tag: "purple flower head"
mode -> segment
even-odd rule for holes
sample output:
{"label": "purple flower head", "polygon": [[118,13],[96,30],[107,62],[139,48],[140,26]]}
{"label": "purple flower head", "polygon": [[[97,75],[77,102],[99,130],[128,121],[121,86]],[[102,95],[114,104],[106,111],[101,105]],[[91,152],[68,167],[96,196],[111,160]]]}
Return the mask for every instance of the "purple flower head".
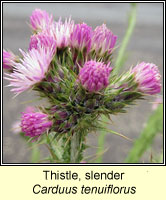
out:
{"label": "purple flower head", "polygon": [[51,28],[45,30],[43,33],[51,36],[55,39],[56,43],[58,48],[63,48],[69,46],[70,42],[70,36],[73,30],[74,26],[74,21],[70,19],[72,18],[66,19],[64,23],[62,22],[61,17],[57,23],[56,21],[52,27],[51,25]]}
{"label": "purple flower head", "polygon": [[31,36],[29,47],[29,51],[30,50],[34,48],[37,49],[43,46],[43,47],[47,48],[51,48],[55,50],[53,51],[56,51],[56,43],[55,39],[51,36],[45,35],[44,33],[41,33]]}
{"label": "purple flower head", "polygon": [[13,62],[17,60],[17,57],[11,52],[10,52],[3,50],[3,68],[5,69],[12,70],[13,66]]}
{"label": "purple flower head", "polygon": [[[16,134],[21,132],[22,131],[21,128],[21,121],[15,121],[12,125],[12,129],[13,133],[15,133]],[[29,106],[25,109],[25,113],[34,113],[35,112],[35,108],[31,106]]]}
{"label": "purple flower head", "polygon": [[160,93],[161,88],[160,79],[161,76],[159,72],[158,68],[155,64],[151,63],[147,63],[143,62],[137,65],[132,69],[132,73],[134,74],[136,82],[138,83],[138,87],[140,91],[146,94],[154,95],[155,94]]}
{"label": "purple flower head", "polygon": [[44,78],[45,78],[45,74],[47,73],[50,63],[52,60],[54,53],[54,49],[52,48],[46,48],[40,47],[38,50],[34,49],[33,49],[27,53],[26,53],[21,50],[20,50],[23,56],[23,59],[20,59],[20,63],[13,62],[13,73],[5,75],[9,76],[4,78],[10,81],[10,84],[7,86],[11,86],[14,87],[11,91],[18,95],[19,94],[24,91],[30,88],[35,84],[39,82]]}
{"label": "purple flower head", "polygon": [[96,29],[94,31],[92,41],[92,49],[94,49],[99,55],[103,55],[106,52],[111,53],[115,45],[117,38],[117,36],[112,33],[111,30],[108,29],[104,23],[103,25],[96,27]]}
{"label": "purple flower head", "polygon": [[109,77],[110,73],[112,70],[111,66],[110,68],[110,63],[107,64],[107,65],[102,62],[97,62],[92,60],[85,63],[83,68],[80,71],[79,75],[79,79],[84,88],[91,92],[96,92],[101,90],[102,89],[107,87],[109,83]]}
{"label": "purple flower head", "polygon": [[80,50],[83,50],[85,47],[87,50],[87,52],[89,52],[91,47],[91,43],[92,33],[93,32],[91,27],[84,23],[80,24],[76,24],[74,27],[73,32],[72,32],[70,37],[71,43],[71,47],[76,48]]}
{"label": "purple flower head", "polygon": [[30,23],[33,30],[37,32],[39,31],[43,31],[43,30],[48,28],[49,27],[53,24],[53,18],[52,14],[50,17],[49,14],[47,12],[39,9],[35,9],[32,13],[32,14],[30,18]]}
{"label": "purple flower head", "polygon": [[48,118],[48,115],[40,112],[24,112],[26,113],[22,113],[22,117],[21,124],[22,132],[24,132],[26,136],[33,137],[38,137],[42,134],[46,132],[52,125],[52,120],[51,122]]}

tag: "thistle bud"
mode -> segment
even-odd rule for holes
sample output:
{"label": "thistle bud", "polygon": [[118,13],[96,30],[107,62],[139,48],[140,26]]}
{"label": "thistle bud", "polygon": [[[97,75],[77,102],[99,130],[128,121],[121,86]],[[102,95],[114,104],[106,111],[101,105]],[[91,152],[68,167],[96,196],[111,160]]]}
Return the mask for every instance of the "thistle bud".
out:
{"label": "thistle bud", "polygon": [[135,77],[135,81],[138,83],[138,87],[139,91],[144,93],[147,94],[153,95],[159,93],[160,93],[161,87],[161,85],[160,80],[161,76],[159,72],[158,68],[155,64],[151,63],[147,63],[143,62],[134,67],[132,71]]}
{"label": "thistle bud", "polygon": [[53,50],[55,54],[56,48],[56,43],[55,39],[51,36],[46,35],[42,33],[41,33],[31,36],[29,47],[29,50],[34,49],[32,48],[39,49],[41,47],[53,49]]}
{"label": "thistle bud", "polygon": [[52,120],[51,122],[48,118],[48,115],[41,112],[26,112],[22,114],[22,118],[21,123],[22,132],[24,132],[26,136],[33,137],[38,137],[44,133],[45,133],[47,129],[49,129],[52,125]]}
{"label": "thistle bud", "polygon": [[82,51],[83,51],[85,48],[87,52],[89,52],[91,47],[92,28],[86,24],[84,23],[80,24],[77,24],[75,25],[72,33],[71,34],[70,38],[71,42],[71,46],[72,48],[76,48],[77,50]]}
{"label": "thistle bud", "polygon": [[104,23],[103,25],[96,27],[96,29],[94,31],[92,39],[92,49],[94,49],[99,56],[101,56],[105,53],[108,52],[108,54],[112,54],[111,53],[115,45],[117,38],[117,36],[112,33],[111,30],[108,29]]}
{"label": "thistle bud", "polygon": [[37,32],[40,31],[41,31],[48,28],[52,23],[53,25],[53,18],[52,14],[50,17],[49,14],[47,12],[39,9],[35,9],[32,14],[30,18],[30,23],[33,30]]}
{"label": "thistle bud", "polygon": [[109,62],[107,65],[102,62],[97,62],[92,60],[85,63],[83,68],[80,71],[79,75],[79,79],[84,88],[88,90],[90,92],[96,92],[101,90],[107,87],[109,83],[109,76],[112,70],[113,69],[109,66],[110,64]]}

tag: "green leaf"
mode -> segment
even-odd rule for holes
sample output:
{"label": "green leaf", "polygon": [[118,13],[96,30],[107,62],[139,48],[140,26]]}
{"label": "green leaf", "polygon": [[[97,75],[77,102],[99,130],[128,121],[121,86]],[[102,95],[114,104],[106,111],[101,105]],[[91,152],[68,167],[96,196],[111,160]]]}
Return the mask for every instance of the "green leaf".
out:
{"label": "green leaf", "polygon": [[131,150],[129,154],[125,160],[125,163],[138,163],[141,157],[148,148],[149,148],[153,141],[155,137],[158,133],[162,131],[163,127],[163,104],[159,105],[157,110],[152,114],[148,120],[148,121],[140,136],[135,142],[132,149]]}
{"label": "green leaf", "polygon": [[102,158],[103,160],[101,152],[104,152],[104,149],[105,137],[107,134],[107,132],[105,131],[100,131],[100,134],[98,138],[98,148],[99,146],[97,153],[95,154],[99,155],[96,160],[95,162],[98,163],[102,163]]}
{"label": "green leaf", "polygon": [[40,152],[39,148],[37,144],[32,144],[31,156],[30,161],[32,163],[38,163],[38,162],[40,159]]}
{"label": "green leaf", "polygon": [[[103,156],[102,152],[104,152],[104,150],[105,136],[109,133],[104,130],[101,130],[99,134],[100,134],[98,138],[98,149],[96,153],[98,156],[96,160],[94,161],[97,163],[102,163],[102,154]],[[102,118],[102,120],[105,124],[106,123],[108,122],[108,118],[107,120],[106,116],[103,115]]]}
{"label": "green leaf", "polygon": [[107,131],[109,133],[114,134],[123,138],[127,140],[132,142],[132,139],[131,139],[126,136],[122,134],[112,130],[107,129],[104,131]]}

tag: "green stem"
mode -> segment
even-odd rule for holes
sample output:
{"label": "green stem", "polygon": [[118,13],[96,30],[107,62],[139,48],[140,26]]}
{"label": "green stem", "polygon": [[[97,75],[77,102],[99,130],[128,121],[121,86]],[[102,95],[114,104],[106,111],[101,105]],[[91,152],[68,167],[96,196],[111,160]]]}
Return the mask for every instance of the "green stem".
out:
{"label": "green stem", "polygon": [[157,134],[163,131],[163,106],[162,104],[158,106],[157,110],[152,113],[147,122],[138,139],[136,140],[135,141],[133,146],[124,162],[127,163],[139,163],[142,156],[152,144]]}
{"label": "green stem", "polygon": [[101,131],[99,136],[98,139],[98,147],[99,147],[97,152],[96,155],[97,153],[97,158],[95,162],[98,163],[102,163],[102,158],[103,156],[102,155],[104,151],[105,136],[107,135],[107,132],[103,131]]}
{"label": "green stem", "polygon": [[80,141],[80,134],[78,133],[74,133],[71,139],[71,156],[70,160],[71,158],[71,163],[77,163],[79,159],[78,157],[79,155]]}
{"label": "green stem", "polygon": [[125,58],[126,58],[126,48],[130,39],[136,23],[136,3],[132,3],[131,6],[132,6],[129,17],[128,27],[123,40],[116,60],[115,65],[114,73],[118,73],[121,67],[123,66]]}
{"label": "green stem", "polygon": [[47,140],[48,148],[50,152],[51,156],[51,158],[50,162],[53,163],[57,163],[59,160],[56,154],[55,153],[53,145],[49,137],[50,136],[47,136]]}
{"label": "green stem", "polygon": [[40,159],[40,152],[39,148],[36,144],[32,143],[32,148],[30,162],[33,163],[37,163]]}

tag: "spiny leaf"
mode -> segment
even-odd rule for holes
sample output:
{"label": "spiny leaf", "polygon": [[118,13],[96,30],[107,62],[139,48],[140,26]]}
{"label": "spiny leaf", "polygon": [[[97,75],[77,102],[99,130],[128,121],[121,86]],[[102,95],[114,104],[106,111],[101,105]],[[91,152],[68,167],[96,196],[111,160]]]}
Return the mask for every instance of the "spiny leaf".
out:
{"label": "spiny leaf", "polygon": [[[105,131],[109,133],[114,134],[123,138],[127,140],[132,142],[133,140],[126,136],[122,134],[112,130],[110,130],[106,128],[105,127]],[[104,129],[103,128],[103,130],[104,130]]]}

